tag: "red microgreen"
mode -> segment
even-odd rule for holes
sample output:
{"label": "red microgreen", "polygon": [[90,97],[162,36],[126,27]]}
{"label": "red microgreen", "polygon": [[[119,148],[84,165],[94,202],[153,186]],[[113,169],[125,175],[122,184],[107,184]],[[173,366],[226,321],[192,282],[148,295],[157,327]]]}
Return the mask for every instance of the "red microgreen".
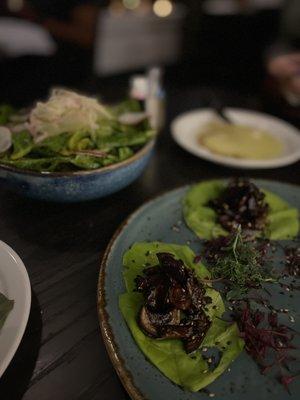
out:
{"label": "red microgreen", "polygon": [[241,336],[245,342],[245,348],[247,352],[257,363],[261,369],[261,373],[265,374],[275,367],[279,367],[280,375],[279,381],[288,389],[288,385],[292,382],[295,377],[284,375],[284,369],[289,370],[289,362],[295,360],[288,351],[296,348],[293,344],[294,335],[294,331],[286,325],[279,323],[277,314],[273,312],[265,313],[258,310],[251,309],[248,303],[241,309],[237,310],[235,317],[239,327]]}

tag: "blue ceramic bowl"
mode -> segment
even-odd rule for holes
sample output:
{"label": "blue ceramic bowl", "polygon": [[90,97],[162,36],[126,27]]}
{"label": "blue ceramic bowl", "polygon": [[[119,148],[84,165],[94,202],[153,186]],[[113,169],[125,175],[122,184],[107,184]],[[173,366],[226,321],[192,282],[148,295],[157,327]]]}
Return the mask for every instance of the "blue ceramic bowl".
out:
{"label": "blue ceramic bowl", "polygon": [[50,173],[40,173],[27,170],[22,170],[9,166],[0,166],[0,183],[8,188],[28,197],[42,200],[58,202],[76,202],[89,200],[104,197],[118,191],[127,186],[139,177],[145,168],[149,161],[154,148],[154,140],[146,145],[133,156],[125,161],[102,168],[94,170],[60,173],[56,172]]}

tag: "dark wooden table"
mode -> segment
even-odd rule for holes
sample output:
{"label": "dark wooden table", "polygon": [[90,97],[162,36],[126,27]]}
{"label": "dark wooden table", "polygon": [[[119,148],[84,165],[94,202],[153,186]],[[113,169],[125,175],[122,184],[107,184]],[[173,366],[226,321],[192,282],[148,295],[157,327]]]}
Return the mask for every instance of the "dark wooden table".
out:
{"label": "dark wooden table", "polygon": [[[0,239],[11,245],[24,261],[30,277],[33,297],[29,322],[22,342],[12,362],[0,381],[0,400],[22,399],[27,400],[95,400],[120,400],[128,398],[107,356],[99,328],[96,304],[96,291],[100,260],[111,237],[121,222],[133,211],[148,199],[170,189],[198,180],[210,178],[242,175],[297,183],[299,179],[299,163],[282,169],[259,171],[243,171],[233,170],[207,162],[190,155],[178,147],[171,138],[167,128],[159,138],[155,154],[143,175],[134,183],[122,191],[107,198],[80,204],[55,204],[32,201],[7,192],[4,188],[0,188]],[[168,101],[169,106],[168,119],[170,120],[180,112],[200,106],[206,105],[213,92],[211,88],[170,89]],[[220,91],[228,105],[251,108],[259,108],[260,104],[255,97]]]}

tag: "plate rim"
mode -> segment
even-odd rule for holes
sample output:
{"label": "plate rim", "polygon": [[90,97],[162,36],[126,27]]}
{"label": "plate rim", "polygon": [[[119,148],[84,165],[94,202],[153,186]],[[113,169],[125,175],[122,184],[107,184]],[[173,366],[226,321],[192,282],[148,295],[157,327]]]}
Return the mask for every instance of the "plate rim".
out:
{"label": "plate rim", "polygon": [[[299,162],[300,158],[300,146],[298,151],[291,155],[287,155],[273,159],[265,160],[258,160],[242,159],[215,154],[211,152],[201,154],[197,151],[191,151],[190,146],[185,146],[184,142],[179,140],[179,135],[176,131],[176,127],[181,119],[190,115],[200,114],[204,112],[214,111],[209,107],[204,107],[202,108],[197,108],[186,111],[176,116],[171,122],[170,126],[171,136],[177,145],[187,152],[197,157],[213,163],[237,169],[247,169],[251,170],[256,169],[266,169],[279,168]],[[267,113],[251,109],[234,107],[226,107],[225,111],[251,114],[255,116],[255,114],[261,117],[271,119],[278,123],[283,124],[295,132],[290,132],[295,138],[300,144],[300,137],[296,138],[296,131],[300,131],[298,128],[289,122]],[[201,146],[199,151],[202,151]]]}
{"label": "plate rim", "polygon": [[[222,177],[207,179],[203,179],[183,185],[181,185],[169,190],[163,191],[145,201],[126,217],[117,228],[108,243],[103,254],[102,259],[100,253],[100,267],[97,285],[97,314],[103,341],[111,362],[126,391],[133,400],[149,400],[136,385],[133,377],[131,373],[127,368],[125,364],[125,360],[121,357],[119,347],[114,336],[109,320],[110,318],[106,310],[105,287],[107,261],[115,246],[118,238],[135,217],[144,209],[153,203],[172,193],[188,188],[198,183],[210,180],[227,180],[230,178],[222,176]],[[296,184],[279,180],[275,180],[254,178],[248,178],[260,183],[276,183],[294,187],[299,189],[300,186]]]}
{"label": "plate rim", "polygon": [[7,244],[4,241],[0,240],[0,249],[3,248],[14,260],[18,270],[20,274],[22,274],[24,279],[23,279],[25,294],[24,311],[21,323],[19,326],[19,330],[17,335],[14,341],[3,360],[0,363],[0,379],[8,367],[12,360],[19,346],[22,339],[28,322],[31,306],[31,287],[29,278],[27,270],[22,260],[18,254]]}

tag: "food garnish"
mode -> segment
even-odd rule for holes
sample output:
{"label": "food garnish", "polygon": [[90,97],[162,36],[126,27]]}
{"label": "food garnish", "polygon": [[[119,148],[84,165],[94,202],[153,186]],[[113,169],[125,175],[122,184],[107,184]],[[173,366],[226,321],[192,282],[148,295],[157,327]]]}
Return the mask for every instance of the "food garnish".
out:
{"label": "food garnish", "polygon": [[[293,293],[295,288],[293,283],[299,271],[299,248],[293,247],[283,247],[262,239],[250,240],[244,238],[240,228],[226,237],[222,237],[208,241],[204,245],[203,258],[209,267],[213,278],[211,282],[217,285],[221,285],[220,291],[224,293],[230,313],[230,320],[237,322],[241,335],[245,342],[245,348],[247,352],[258,364],[262,373],[266,374],[271,370],[277,373],[278,380],[289,390],[288,386],[297,376],[297,370],[294,375],[291,371],[291,363],[296,360],[294,352],[295,346],[293,342],[296,331],[279,319],[279,314],[289,314],[289,322],[294,323],[295,319],[288,308],[276,308],[272,303],[272,292],[281,287],[280,295]],[[275,270],[274,262],[275,253],[278,265]],[[273,285],[265,284],[276,283],[275,290]],[[288,279],[289,274],[292,278]]]}
{"label": "food garnish", "polygon": [[145,298],[145,303],[142,308],[139,317],[139,325],[147,335],[155,338],[168,339],[182,339],[187,353],[190,353],[198,349],[211,325],[211,322],[205,312],[206,305],[211,303],[211,298],[207,296],[204,286],[197,278],[191,269],[186,268],[181,260],[176,260],[172,254],[166,253],[156,253],[160,265],[144,269],[144,276],[138,276],[136,279],[137,291],[143,293]]}
{"label": "food garnish", "polygon": [[220,237],[206,242],[204,248],[204,258],[209,266],[213,278],[224,282],[226,286],[226,297],[229,299],[242,297],[251,289],[256,288],[261,288],[262,283],[275,280],[266,266],[265,253],[264,249],[260,244],[247,241],[243,236],[240,226],[236,231],[225,237]]}
{"label": "food garnish", "polygon": [[54,89],[51,94],[50,98],[45,102],[38,102],[30,113],[29,120],[29,128],[35,139],[37,141],[66,132],[85,131],[90,132],[94,132],[98,129],[101,119],[112,119],[112,115],[107,108],[100,103],[96,99],[78,94],[78,93],[63,89]]}
{"label": "food garnish", "polygon": [[288,386],[296,377],[291,375],[290,364],[297,359],[290,351],[296,349],[293,341],[295,334],[294,330],[282,323],[278,322],[278,314],[273,311],[265,313],[257,309],[252,309],[247,303],[242,307],[235,310],[234,318],[237,322],[241,333],[241,337],[245,340],[245,349],[250,356],[257,362],[263,374],[267,374],[272,369],[276,368],[279,373],[278,380],[289,390]]}

